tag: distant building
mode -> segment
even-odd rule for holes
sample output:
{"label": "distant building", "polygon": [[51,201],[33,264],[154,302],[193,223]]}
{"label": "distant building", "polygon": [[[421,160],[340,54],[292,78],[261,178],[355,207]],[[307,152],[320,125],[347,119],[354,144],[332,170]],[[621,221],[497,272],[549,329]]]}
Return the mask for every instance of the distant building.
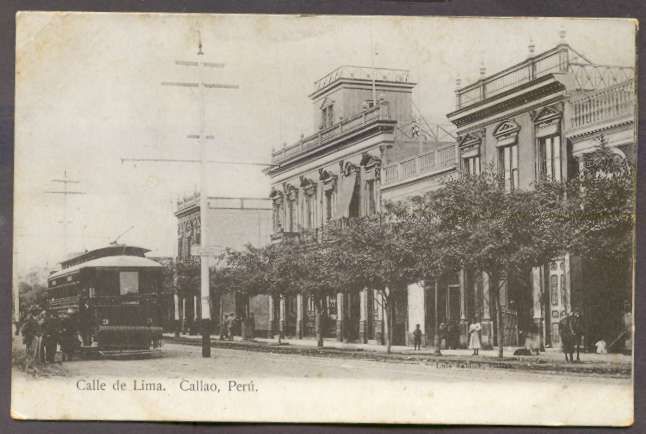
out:
{"label": "distant building", "polygon": [[[227,248],[241,250],[248,244],[259,247],[269,244],[272,227],[272,214],[271,201],[266,198],[248,198],[208,197],[208,238],[206,247],[213,256]],[[197,321],[200,317],[200,291],[199,272],[195,279],[194,273],[182,276],[182,270],[196,269],[200,262],[199,250],[201,242],[200,206],[199,193],[179,200],[175,214],[178,223],[177,230],[177,295],[175,303],[176,311],[175,317],[182,331],[197,333]],[[250,312],[254,313],[257,331],[268,330],[268,302],[266,296],[256,296],[248,300],[240,294],[213,294],[211,301],[211,314],[217,326],[225,314],[234,313],[239,318],[246,318]],[[209,266],[218,266],[213,258]]]}

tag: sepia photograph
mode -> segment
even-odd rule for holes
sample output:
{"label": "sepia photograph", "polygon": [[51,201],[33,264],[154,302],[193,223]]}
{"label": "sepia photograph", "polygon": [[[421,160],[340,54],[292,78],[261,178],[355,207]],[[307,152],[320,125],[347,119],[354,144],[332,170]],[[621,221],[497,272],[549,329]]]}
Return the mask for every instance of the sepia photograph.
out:
{"label": "sepia photograph", "polygon": [[11,415],[13,419],[329,423],[630,426],[634,419],[634,298],[637,141],[636,38],[638,23],[635,19],[218,14],[18,12],[16,22]]}

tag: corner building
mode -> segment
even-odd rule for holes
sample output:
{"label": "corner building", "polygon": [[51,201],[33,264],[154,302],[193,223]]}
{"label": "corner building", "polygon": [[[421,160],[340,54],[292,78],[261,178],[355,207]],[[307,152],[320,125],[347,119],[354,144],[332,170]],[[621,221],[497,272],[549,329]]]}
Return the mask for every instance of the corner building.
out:
{"label": "corner building", "polygon": [[[345,66],[341,66],[315,82],[313,92],[308,96],[312,102],[314,124],[317,131],[293,144],[272,152],[273,167],[267,172],[271,179],[271,198],[273,202],[273,227],[272,242],[307,241],[320,240],[326,225],[343,224],[344,219],[369,215],[379,211],[381,204],[382,167],[386,161],[397,159],[402,150],[417,146],[415,141],[407,141],[398,130],[413,125],[413,108],[411,96],[415,83],[409,81],[409,74],[407,70]],[[358,294],[345,293],[341,287],[336,297],[328,297],[325,306],[324,336],[363,342],[375,341],[381,342],[383,338],[383,310],[380,296],[373,290],[367,289]],[[294,297],[282,297],[274,301],[278,306],[274,308],[275,325],[283,334],[301,337],[314,335],[314,302],[298,294]],[[393,344],[404,344],[406,340],[407,309],[406,300],[399,300],[395,310]]]}
{"label": "corner building", "polygon": [[[586,153],[594,151],[602,136],[618,156],[632,160],[636,144],[634,122],[635,105],[633,68],[594,64],[562,40],[560,45],[534,56],[532,45],[526,60],[489,76],[482,67],[479,81],[456,89],[456,110],[446,116],[457,127],[459,170],[469,173],[478,173],[490,164],[504,177],[505,189],[531,189],[534,182],[544,178],[563,180],[576,176]],[[601,338],[610,343],[621,330],[620,321],[623,303],[630,298],[630,279],[620,282],[606,282],[600,287],[582,258],[565,253],[562,257],[543,266],[534,268],[529,276],[508,276],[500,295],[505,331],[505,345],[524,345],[524,338],[529,331],[537,332],[547,346],[560,346],[558,323],[562,312],[582,311],[586,326],[585,339],[588,347]],[[468,318],[480,313],[483,326],[483,342],[485,346],[497,345],[497,331],[495,327],[495,305],[489,296],[489,283],[486,275],[475,270],[464,270],[462,276],[467,293],[465,309]]]}

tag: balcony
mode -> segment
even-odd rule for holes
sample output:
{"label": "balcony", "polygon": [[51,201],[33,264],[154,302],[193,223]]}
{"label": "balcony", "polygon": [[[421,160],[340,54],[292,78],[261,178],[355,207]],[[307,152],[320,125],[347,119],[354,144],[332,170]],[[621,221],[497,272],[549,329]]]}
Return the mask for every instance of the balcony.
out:
{"label": "balcony", "polygon": [[605,123],[609,123],[621,119],[635,117],[636,99],[634,78],[618,84],[613,85],[595,92],[581,95],[570,100],[571,106],[570,130],[575,130]]}
{"label": "balcony", "polygon": [[387,104],[383,103],[368,109],[348,119],[344,119],[328,128],[322,129],[316,133],[303,138],[295,144],[272,152],[272,164],[279,165],[293,158],[324,146],[345,135],[359,130],[371,124],[381,121],[390,121],[390,116]]}
{"label": "balcony", "polygon": [[566,44],[561,44],[554,48],[478,81],[456,91],[456,110],[475,104],[519,86],[550,74],[571,74],[574,90],[591,90],[616,84],[632,78],[634,73],[631,67],[601,65],[594,64]]}
{"label": "balcony", "polygon": [[456,167],[456,145],[445,146],[445,147],[422,154],[384,167],[383,172],[382,185],[387,186],[402,181],[415,178],[422,175],[445,170]]}

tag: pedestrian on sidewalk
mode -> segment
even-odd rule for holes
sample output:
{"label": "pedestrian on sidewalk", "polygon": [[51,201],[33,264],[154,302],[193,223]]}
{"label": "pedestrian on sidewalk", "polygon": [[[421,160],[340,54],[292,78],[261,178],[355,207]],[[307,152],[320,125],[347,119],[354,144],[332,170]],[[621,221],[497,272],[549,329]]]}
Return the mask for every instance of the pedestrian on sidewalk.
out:
{"label": "pedestrian on sidewalk", "polygon": [[416,327],[413,333],[414,341],[414,350],[420,350],[421,348],[421,341],[422,333],[420,328],[420,324],[416,324]]}
{"label": "pedestrian on sidewalk", "polygon": [[475,315],[473,321],[474,321],[469,327],[469,349],[473,349],[473,356],[479,355],[479,350],[481,347],[481,340],[480,336],[481,330],[481,326],[478,315]]}

